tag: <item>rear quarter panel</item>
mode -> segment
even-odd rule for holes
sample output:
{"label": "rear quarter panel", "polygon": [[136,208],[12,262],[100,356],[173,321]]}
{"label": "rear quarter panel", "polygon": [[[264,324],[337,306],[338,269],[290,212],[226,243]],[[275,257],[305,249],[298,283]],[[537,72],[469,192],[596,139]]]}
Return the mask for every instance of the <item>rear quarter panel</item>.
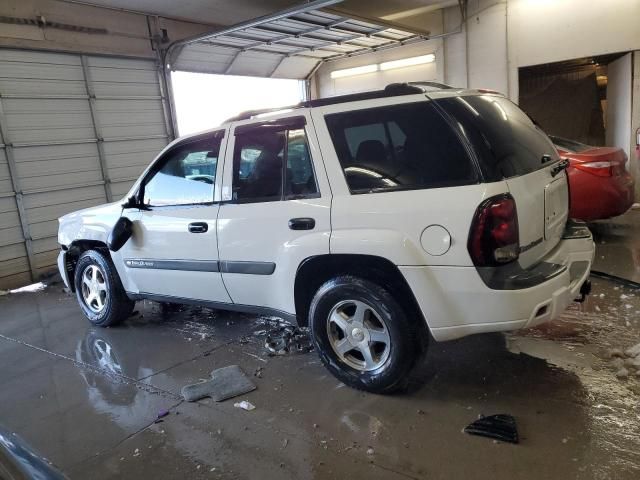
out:
{"label": "rear quarter panel", "polygon": [[[355,109],[361,106],[369,108],[389,104],[389,99],[382,99],[376,102],[358,102],[313,109],[312,116],[331,186],[333,196],[331,216],[331,234],[330,253],[342,253],[376,255],[387,259],[398,265],[440,265],[473,266],[467,250],[467,241],[471,222],[477,207],[485,198],[509,191],[504,181],[492,183],[440,188],[360,194],[351,194],[324,119],[326,114]],[[448,231],[451,237],[451,245],[447,252],[441,255],[431,255],[426,252],[420,241],[423,231],[431,225],[440,225]],[[422,95],[392,99],[395,104],[415,102],[426,98]]]}

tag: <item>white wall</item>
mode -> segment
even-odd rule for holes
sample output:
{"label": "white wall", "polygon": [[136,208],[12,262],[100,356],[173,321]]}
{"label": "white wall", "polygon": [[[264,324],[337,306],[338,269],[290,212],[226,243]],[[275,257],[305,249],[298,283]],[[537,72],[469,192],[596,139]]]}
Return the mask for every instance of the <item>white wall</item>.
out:
{"label": "white wall", "polygon": [[554,62],[602,54],[635,50],[640,49],[640,0],[508,0],[509,62],[509,80],[512,97],[517,98],[518,79],[517,72],[518,67]]}
{"label": "white wall", "polygon": [[[488,0],[470,1],[468,13],[469,20],[460,33],[449,36],[444,39],[445,63],[445,82],[452,85],[473,88],[486,88],[496,90],[508,95],[506,27],[506,3]],[[461,16],[458,7],[445,8],[444,20],[445,24],[445,31],[450,32],[460,27]]]}
{"label": "white wall", "polygon": [[[369,54],[324,63],[315,75],[312,88],[314,97],[324,97],[380,89],[391,83],[423,80],[444,82],[442,40],[436,39],[427,42],[423,42]],[[437,59],[432,63],[354,76],[335,79],[331,79],[330,75],[332,71],[366,65],[375,64],[387,61],[428,54],[434,53]]]}
{"label": "white wall", "polygon": [[629,169],[636,180],[635,186],[636,190],[636,199],[640,199],[640,150],[636,150],[636,133],[640,127],[640,50],[634,52],[633,67],[634,70],[633,75],[634,76],[632,94],[632,115],[630,155]]}
{"label": "white wall", "polygon": [[632,58],[633,54],[630,53],[608,64],[607,73],[608,78],[607,89],[606,130],[606,145],[611,146],[620,147],[624,149],[628,156],[630,156],[631,135],[632,81]]}

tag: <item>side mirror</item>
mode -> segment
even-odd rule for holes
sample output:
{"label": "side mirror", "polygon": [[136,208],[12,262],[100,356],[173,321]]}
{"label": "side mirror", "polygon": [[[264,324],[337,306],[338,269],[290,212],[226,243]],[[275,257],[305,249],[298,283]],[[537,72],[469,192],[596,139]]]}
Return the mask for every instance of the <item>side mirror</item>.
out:
{"label": "side mirror", "polygon": [[126,217],[120,217],[114,226],[107,239],[107,245],[111,251],[117,252],[128,240],[131,236],[133,232],[133,224],[131,220]]}
{"label": "side mirror", "polygon": [[122,208],[138,208],[141,206],[140,205],[136,197],[137,196],[131,196],[122,204]]}

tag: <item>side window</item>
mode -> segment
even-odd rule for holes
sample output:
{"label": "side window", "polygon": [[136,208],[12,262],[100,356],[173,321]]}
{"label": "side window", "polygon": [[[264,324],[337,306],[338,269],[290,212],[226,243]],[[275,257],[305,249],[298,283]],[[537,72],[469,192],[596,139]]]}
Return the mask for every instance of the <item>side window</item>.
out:
{"label": "side window", "polygon": [[283,174],[283,161],[285,146],[285,137],[286,131],[278,131],[271,129],[258,129],[236,135],[233,163],[233,200],[243,203],[273,201],[280,200],[282,196]]}
{"label": "side window", "polygon": [[280,129],[266,127],[236,134],[233,161],[233,200],[242,203],[277,201],[284,199],[306,198],[310,196],[317,196],[318,190],[314,172],[304,129]]}
{"label": "side window", "polygon": [[326,122],[349,188],[352,193],[363,193],[388,190],[430,188],[463,185],[477,182],[477,172],[459,136],[429,101],[409,104],[391,106],[327,115]]}
{"label": "side window", "polygon": [[285,198],[289,199],[300,198],[307,198],[318,195],[318,189],[304,129],[297,129],[287,131],[287,156],[286,173]]}
{"label": "side window", "polygon": [[202,204],[213,202],[216,171],[221,139],[217,138],[207,138],[180,145],[167,153],[165,158],[161,160],[155,173],[144,182],[144,203],[150,206],[164,206]]}

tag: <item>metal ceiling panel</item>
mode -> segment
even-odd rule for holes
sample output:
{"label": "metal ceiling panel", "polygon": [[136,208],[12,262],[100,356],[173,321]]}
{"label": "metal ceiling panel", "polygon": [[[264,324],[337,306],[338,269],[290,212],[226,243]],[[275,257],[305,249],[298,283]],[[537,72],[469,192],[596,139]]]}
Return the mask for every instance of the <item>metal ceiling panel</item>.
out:
{"label": "metal ceiling panel", "polygon": [[428,40],[428,35],[409,32],[321,10],[321,9],[340,2],[337,0],[315,0],[301,6],[249,21],[215,32],[176,42],[169,47],[167,54],[168,69],[196,72],[306,79],[316,70],[318,63],[416,42]]}
{"label": "metal ceiling panel", "polygon": [[0,135],[4,135],[0,145],[0,289],[22,285],[55,267],[58,249],[57,238],[58,218],[69,212],[103,203],[108,200],[121,198],[137,177],[169,140],[166,99],[162,94],[158,67],[154,61],[96,56],[0,49]]}

